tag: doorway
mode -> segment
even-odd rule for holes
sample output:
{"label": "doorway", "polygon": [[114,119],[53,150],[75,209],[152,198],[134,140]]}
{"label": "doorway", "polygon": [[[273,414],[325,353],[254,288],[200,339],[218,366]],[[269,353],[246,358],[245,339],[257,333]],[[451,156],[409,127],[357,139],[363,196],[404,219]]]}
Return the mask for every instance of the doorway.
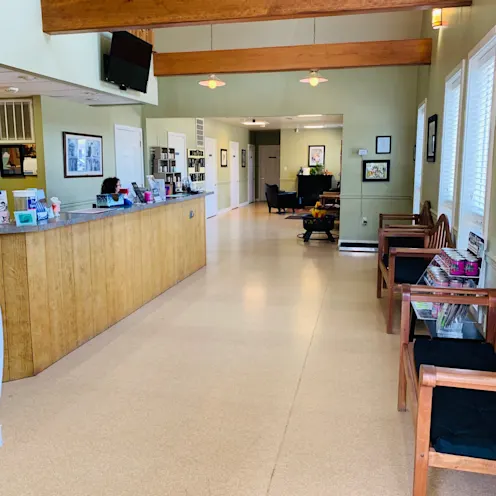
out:
{"label": "doorway", "polygon": [[205,197],[206,207],[206,217],[209,218],[217,215],[218,208],[217,201],[217,140],[212,138],[206,137],[205,140],[205,169],[206,173],[205,178],[205,185],[206,191],[214,193]]}
{"label": "doorway", "polygon": [[265,184],[272,184],[280,185],[280,145],[263,145],[259,147],[259,197],[265,200]]}
{"label": "doorway", "polygon": [[248,148],[248,203],[251,203],[255,201],[255,146],[249,143]]}
{"label": "doorway", "polygon": [[231,170],[231,177],[230,181],[231,185],[231,208],[234,209],[239,207],[239,146],[239,142],[234,142],[230,141],[229,144],[230,164]]}
{"label": "doorway", "polygon": [[143,185],[144,177],[143,145],[142,136],[142,129],[120,125],[115,125],[114,130],[115,140],[116,175],[120,180],[123,188],[130,188],[132,181]]}
{"label": "doorway", "polygon": [[181,173],[182,179],[186,178],[187,174],[186,159],[186,135],[181,133],[168,132],[168,147],[175,149],[176,167],[176,171]]}

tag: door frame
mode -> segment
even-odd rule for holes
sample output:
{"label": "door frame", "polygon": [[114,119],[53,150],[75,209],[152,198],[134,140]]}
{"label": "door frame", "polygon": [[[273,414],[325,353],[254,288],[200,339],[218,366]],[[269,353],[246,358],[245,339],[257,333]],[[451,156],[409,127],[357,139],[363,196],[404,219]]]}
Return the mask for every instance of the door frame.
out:
{"label": "door frame", "polygon": [[146,173],[145,175],[144,158],[143,131],[143,128],[134,127],[125,125],[115,124],[114,127],[114,148],[115,166],[116,176],[119,176],[117,168],[117,141],[116,136],[117,130],[135,131],[139,131],[140,141],[140,146],[141,154],[140,152],[141,168],[142,175],[141,180],[143,185],[144,184]]}
{"label": "door frame", "polygon": [[[415,151],[414,172],[414,188],[412,202],[412,213],[419,213],[420,207],[422,200],[423,180],[424,158],[424,154],[426,141],[427,125],[427,99],[425,99],[417,106],[417,124],[418,122],[418,117],[421,109],[423,108],[424,114],[423,131],[422,142],[420,148],[418,145],[417,138],[415,143],[416,147]],[[417,171],[417,167],[420,167],[420,182],[418,204],[416,207],[415,203],[415,179]],[[418,128],[416,131],[416,139],[418,135]],[[419,210],[416,212],[414,211]]]}
{"label": "door frame", "polygon": [[178,171],[176,172],[181,172],[181,176],[183,180],[188,175],[187,160],[187,139],[186,134],[172,131],[168,131],[167,134],[167,144],[169,148],[170,140],[171,136],[176,136],[184,138],[184,162],[185,170],[183,171]]}
{"label": "door frame", "polygon": [[[239,208],[240,204],[239,183],[240,185],[240,143],[235,141],[229,141],[229,155],[230,155],[228,163],[231,162],[230,173],[230,208],[233,209]],[[236,156],[237,167],[234,166],[234,162],[232,152],[232,145],[237,145],[237,149]],[[236,193],[236,204],[233,203],[233,189]]]}
{"label": "door frame", "polygon": [[[213,142],[213,146],[214,150],[213,157],[215,163],[215,167],[213,167],[213,172],[215,176],[213,181],[214,185],[213,197],[215,206],[215,213],[208,218],[215,217],[218,213],[218,190],[217,186],[218,174],[218,169],[217,171],[218,163],[217,159],[218,155],[217,140],[218,139],[205,136],[205,148],[204,146],[205,154],[205,163],[208,159],[207,154],[207,142]],[[205,167],[206,178],[209,173],[209,168]],[[209,196],[205,198],[206,202],[211,198]],[[205,184],[207,190],[207,180]],[[205,210],[207,217],[207,207]]]}
{"label": "door frame", "polygon": [[256,147],[252,144],[248,144],[247,150],[248,156],[248,193],[248,203],[252,203],[255,202],[255,159]]}
{"label": "door frame", "polygon": [[280,145],[258,145],[258,169],[259,175],[258,173],[259,193],[259,201],[266,201],[265,194],[265,186],[266,178],[262,176],[262,172],[261,149],[268,147],[274,147],[272,146],[278,147],[279,151],[278,153],[279,157],[279,175],[277,183],[280,187],[280,164],[281,160],[280,157],[281,149]]}

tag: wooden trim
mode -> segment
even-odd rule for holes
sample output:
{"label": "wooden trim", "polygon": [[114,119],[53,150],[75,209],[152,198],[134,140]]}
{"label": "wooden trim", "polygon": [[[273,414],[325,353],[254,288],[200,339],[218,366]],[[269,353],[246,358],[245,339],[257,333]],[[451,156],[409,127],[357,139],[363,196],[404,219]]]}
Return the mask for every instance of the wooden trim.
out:
{"label": "wooden trim", "polygon": [[496,461],[483,459],[460,456],[448,454],[440,453],[431,448],[429,455],[429,466],[438,468],[442,468],[477,473],[481,473],[491,475],[496,475]]}
{"label": "wooden trim", "polygon": [[318,69],[334,69],[402,65],[427,65],[431,63],[432,39],[416,39],[364,42],[305,45],[227,50],[221,50],[190,52],[158,53],[154,54],[154,64],[155,76],[167,76],[213,74],[272,72]]}
{"label": "wooden trim", "polygon": [[435,370],[435,385],[439,386],[466,389],[472,389],[496,392],[496,372],[489,372],[472,370],[436,367]]}
{"label": "wooden trim", "polygon": [[394,11],[468,6],[472,4],[472,0],[384,0],[372,2],[361,0],[314,0],[310,2],[301,2],[297,0],[252,0],[248,2],[221,0],[207,4],[199,0],[191,0],[187,2],[180,0],[169,0],[165,3],[152,0],[136,0],[132,1],[110,0],[96,3],[92,0],[41,0],[43,23],[43,30],[49,34],[91,31],[109,31],[179,25],[184,25],[255,21],[370,13]]}

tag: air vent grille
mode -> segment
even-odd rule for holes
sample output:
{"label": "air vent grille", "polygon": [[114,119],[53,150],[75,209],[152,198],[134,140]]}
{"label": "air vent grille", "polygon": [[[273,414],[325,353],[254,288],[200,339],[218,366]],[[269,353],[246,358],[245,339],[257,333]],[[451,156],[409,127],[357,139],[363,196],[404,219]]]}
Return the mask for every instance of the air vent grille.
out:
{"label": "air vent grille", "polygon": [[7,143],[31,143],[34,141],[32,100],[25,100],[17,99],[15,100],[0,100],[0,142]]}
{"label": "air vent grille", "polygon": [[204,119],[202,118],[196,118],[195,120],[196,134],[196,145],[197,149],[204,149],[204,142],[205,138],[204,129]]}

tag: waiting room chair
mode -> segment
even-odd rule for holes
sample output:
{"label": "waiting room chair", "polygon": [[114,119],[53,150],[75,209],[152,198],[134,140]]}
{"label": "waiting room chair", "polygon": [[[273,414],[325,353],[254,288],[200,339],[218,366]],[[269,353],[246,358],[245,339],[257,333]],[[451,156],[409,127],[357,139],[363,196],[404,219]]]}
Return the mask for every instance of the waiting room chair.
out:
{"label": "waiting room chair", "polygon": [[[415,427],[415,450],[413,496],[427,496],[428,468],[432,467],[496,475],[496,355],[495,351],[496,337],[496,289],[460,289],[405,285],[402,289],[402,299],[398,399],[398,411],[406,411],[408,390]],[[411,303],[416,301],[449,304],[477,305],[479,309],[486,309],[487,320],[485,342],[460,339],[429,339],[421,336],[410,342]]]}
{"label": "waiting room chair", "polygon": [[296,192],[289,192],[281,191],[278,185],[273,185],[265,184],[265,194],[270,214],[272,208],[278,208],[278,213],[282,213],[287,208],[291,208],[294,212],[298,205],[297,196]]}
{"label": "waiting room chair", "polygon": [[[427,227],[432,227],[434,223],[431,210],[431,203],[427,199],[423,204],[419,214],[379,214],[379,229],[386,227],[392,228]],[[414,223],[412,224],[389,224],[390,221],[409,221]]]}
{"label": "waiting room chair", "polygon": [[[443,213],[432,228],[421,228],[404,230],[386,227],[379,230],[378,266],[377,273],[377,298],[381,298],[383,288],[389,289],[388,300],[387,334],[392,332],[394,314],[394,294],[400,291],[402,284],[416,284],[434,256],[440,253],[443,247],[454,247],[449,224],[447,217]],[[394,245],[395,241],[400,243]]]}

